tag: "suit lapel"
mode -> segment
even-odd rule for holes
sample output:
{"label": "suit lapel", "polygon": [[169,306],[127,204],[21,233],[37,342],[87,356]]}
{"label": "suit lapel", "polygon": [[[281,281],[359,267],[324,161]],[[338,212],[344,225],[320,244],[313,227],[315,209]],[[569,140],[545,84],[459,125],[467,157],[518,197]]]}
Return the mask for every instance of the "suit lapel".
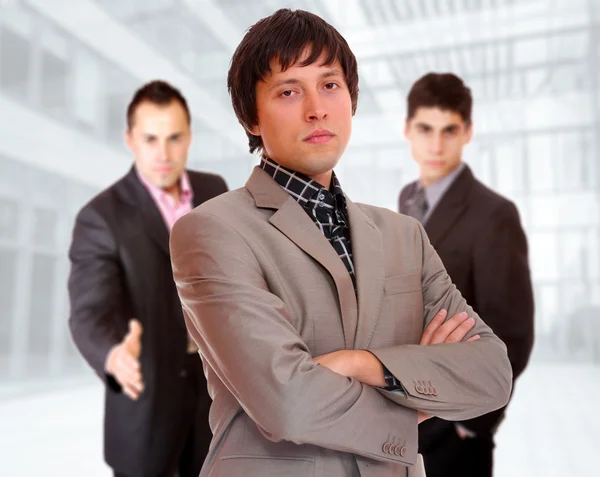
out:
{"label": "suit lapel", "polygon": [[142,224],[144,229],[161,251],[168,257],[170,256],[169,247],[169,233],[167,227],[161,214],[153,199],[139,179],[133,166],[129,173],[124,177],[123,186],[119,192],[124,199],[133,207]]}
{"label": "suit lapel", "polygon": [[448,234],[448,230],[452,227],[467,208],[467,198],[474,181],[473,175],[469,167],[465,166],[463,170],[453,182],[440,200],[425,224],[424,227],[431,242],[434,247],[439,247]]}
{"label": "suit lapel", "polygon": [[368,217],[351,201],[347,198],[347,203],[351,234],[352,251],[357,283],[358,305],[358,325],[354,345],[354,349],[364,349],[368,346],[378,318],[383,293],[385,269],[385,258],[383,250],[381,234],[378,229]]}
{"label": "suit lapel", "polygon": [[335,283],[340,304],[346,348],[352,350],[355,338],[357,318],[357,306],[356,297],[352,280],[345,266],[335,250],[315,225],[304,209],[265,172],[257,166],[245,186],[255,199],[257,207],[264,208],[276,209],[275,213],[269,218],[269,222],[328,271]]}
{"label": "suit lapel", "polygon": [[194,171],[187,170],[188,176],[193,193],[192,204],[192,209],[197,207],[206,201],[214,197],[214,195],[211,195],[210,190],[206,185],[204,181],[204,177],[198,174]]}

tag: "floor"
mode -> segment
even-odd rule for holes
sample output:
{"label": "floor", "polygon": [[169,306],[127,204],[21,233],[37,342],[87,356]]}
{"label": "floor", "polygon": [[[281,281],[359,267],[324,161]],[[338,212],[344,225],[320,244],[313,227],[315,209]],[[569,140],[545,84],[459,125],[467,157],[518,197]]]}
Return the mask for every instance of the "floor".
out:
{"label": "floor", "polygon": [[[536,364],[530,366],[519,382],[506,419],[498,433],[495,477],[568,477],[590,476],[597,472],[597,454],[600,450],[596,438],[600,433],[600,418],[596,410],[600,388],[600,368],[584,365],[562,365]],[[49,382],[44,388],[25,394],[22,389],[0,385],[0,443],[3,477],[59,476],[64,477],[108,477],[112,475],[102,458],[102,389],[99,380]]]}

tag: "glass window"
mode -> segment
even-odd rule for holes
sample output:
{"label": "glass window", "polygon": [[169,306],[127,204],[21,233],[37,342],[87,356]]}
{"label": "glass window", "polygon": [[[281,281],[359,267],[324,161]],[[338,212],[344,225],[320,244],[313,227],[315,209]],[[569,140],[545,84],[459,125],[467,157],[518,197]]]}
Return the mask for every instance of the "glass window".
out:
{"label": "glass window", "polygon": [[29,38],[23,36],[22,32],[18,32],[11,29],[4,25],[0,25],[0,89],[23,100],[27,100],[31,73],[31,56],[32,48]]}
{"label": "glass window", "polygon": [[11,336],[14,318],[15,279],[17,260],[17,251],[10,249],[0,248],[0,352],[0,376],[7,375],[9,366],[9,355],[11,348]]}
{"label": "glass window", "polygon": [[82,47],[78,47],[73,58],[73,73],[72,104],[74,118],[81,127],[97,130],[103,128],[101,123],[105,118],[101,111],[102,99],[101,91],[104,78],[102,65],[100,60],[86,49]]}
{"label": "glass window", "polygon": [[[42,376],[48,372],[48,358],[51,346],[52,330],[52,318],[54,303],[57,298],[56,290],[59,284],[55,283],[55,271],[57,259],[53,256],[44,254],[34,254],[33,259],[29,296],[36,298],[29,301],[28,338],[27,365],[27,375],[32,376]],[[59,285],[64,288],[64,283]]]}
{"label": "glass window", "polygon": [[553,159],[554,155],[553,152],[554,144],[550,135],[535,135],[527,138],[527,160],[529,168],[528,175],[529,173],[530,190],[535,192],[555,191],[555,172],[556,170]]}
{"label": "glass window", "polygon": [[558,247],[556,234],[551,232],[535,232],[530,234],[529,239],[530,262],[532,270],[533,279],[539,281],[555,281],[559,279],[558,262]]}
{"label": "glass window", "polygon": [[33,211],[33,244],[37,247],[42,247],[50,249],[54,248],[57,241],[57,235],[58,213],[54,210],[36,207]]}
{"label": "glass window", "polygon": [[535,291],[536,321],[537,331],[542,334],[551,334],[555,328],[558,315],[559,305],[558,300],[557,285],[543,284],[536,287]]}
{"label": "glass window", "polygon": [[41,77],[44,79],[40,82],[41,90],[41,105],[42,109],[51,114],[62,119],[66,118],[67,110],[67,94],[69,78],[68,77],[68,57],[69,43],[66,37],[46,24],[40,34],[40,42],[42,50],[41,59]]}
{"label": "glass window", "polygon": [[495,171],[497,189],[506,195],[510,195],[516,192],[522,192],[524,189],[524,173],[525,165],[524,150],[522,140],[518,139],[509,140],[503,140],[495,143],[495,164],[494,173]]}
{"label": "glass window", "polygon": [[0,197],[0,239],[10,241],[16,240],[19,221],[18,205],[16,201],[4,197]]}

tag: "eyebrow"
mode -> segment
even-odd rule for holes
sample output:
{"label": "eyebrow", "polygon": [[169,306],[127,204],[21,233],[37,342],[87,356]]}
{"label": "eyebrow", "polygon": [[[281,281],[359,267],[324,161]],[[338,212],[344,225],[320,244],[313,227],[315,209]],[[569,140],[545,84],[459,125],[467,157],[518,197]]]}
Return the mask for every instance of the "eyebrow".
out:
{"label": "eyebrow", "polygon": [[448,125],[443,128],[443,131],[450,132],[454,132],[456,131],[461,127],[457,124],[451,124],[449,125]]}
{"label": "eyebrow", "polygon": [[[460,126],[457,124],[450,124],[450,125],[443,126],[442,131],[453,132],[457,130]],[[416,126],[421,129],[430,130],[435,128],[431,125],[426,123],[421,122],[416,122]]]}
{"label": "eyebrow", "polygon": [[[180,137],[184,135],[183,131],[180,131],[173,133],[168,136],[169,139],[175,139]],[[148,133],[143,133],[143,137],[146,139],[156,139],[158,136],[156,134]]]}
{"label": "eyebrow", "polygon": [[[282,80],[278,81],[271,86],[269,89],[269,91],[285,85],[301,84],[301,81],[295,78],[289,78]],[[339,76],[343,77],[343,72],[337,68],[335,69],[331,69],[324,72],[319,76],[319,80],[325,79],[329,77]]]}

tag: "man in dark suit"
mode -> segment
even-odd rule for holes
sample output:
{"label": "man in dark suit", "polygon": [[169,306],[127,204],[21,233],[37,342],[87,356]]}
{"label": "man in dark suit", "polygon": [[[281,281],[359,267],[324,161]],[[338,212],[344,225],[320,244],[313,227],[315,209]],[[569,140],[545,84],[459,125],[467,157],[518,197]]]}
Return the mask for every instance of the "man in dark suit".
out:
{"label": "man in dark suit", "polygon": [[105,383],[105,459],[117,476],[146,477],[198,477],[212,436],[208,424],[209,397],[199,355],[187,333],[180,303],[173,280],[169,251],[169,232],[174,222],[194,207],[226,191],[227,187],[223,179],[216,175],[186,171],[187,155],[191,139],[189,110],[185,99],[177,89],[162,81],[154,81],[145,85],[136,92],[128,108],[126,142],[135,159],[135,164],[127,175],[92,199],[77,215],[69,256],[72,264],[69,280],[69,290],[71,309],[69,323],[73,339],[82,355]]}
{"label": "man in dark suit", "polygon": [[[506,344],[513,371],[513,380],[519,376],[527,364],[533,344],[534,316],[533,296],[528,263],[528,247],[517,209],[512,202],[489,189],[476,179],[468,166],[462,162],[462,149],[472,138],[472,99],[470,90],[456,75],[429,73],[416,82],[408,95],[405,134],[411,146],[411,153],[420,170],[420,179],[406,186],[399,196],[399,211],[420,220],[452,280],[468,302],[481,317]],[[449,476],[492,476],[494,434],[504,415],[504,408],[478,418],[456,423],[433,418],[421,424],[419,430],[419,448],[423,455],[428,477]]]}

